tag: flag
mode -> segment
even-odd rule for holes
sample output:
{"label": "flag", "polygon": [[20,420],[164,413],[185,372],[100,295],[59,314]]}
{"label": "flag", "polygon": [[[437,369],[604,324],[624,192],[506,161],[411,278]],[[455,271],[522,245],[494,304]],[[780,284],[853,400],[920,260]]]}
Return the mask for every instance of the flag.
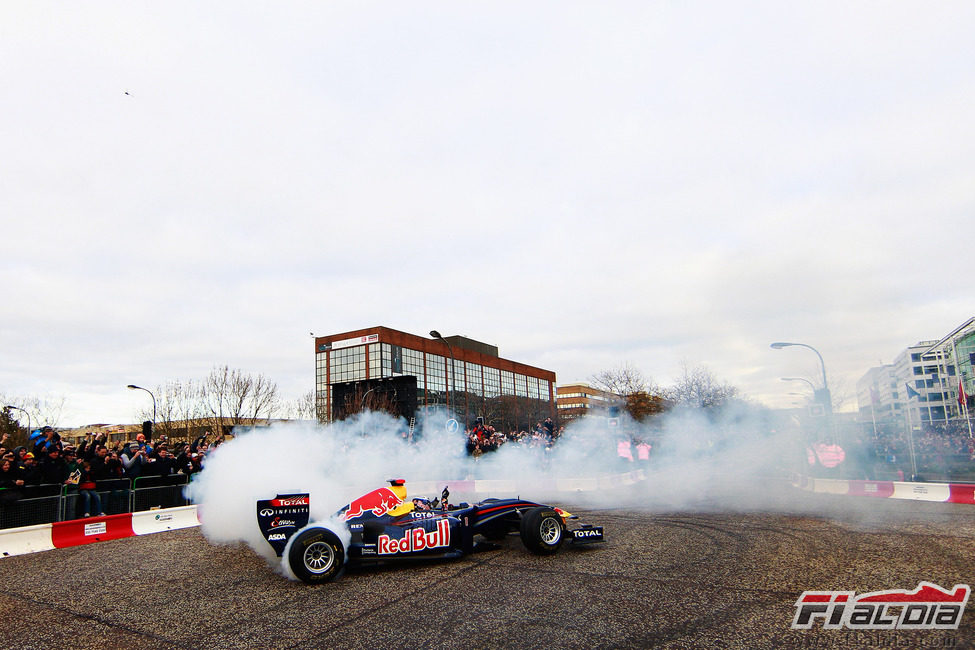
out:
{"label": "flag", "polygon": [[908,398],[909,399],[915,398],[921,395],[913,388],[909,384],[905,383],[905,387],[907,392]]}
{"label": "flag", "polygon": [[964,387],[963,381],[960,377],[959,381],[958,394],[958,399],[959,407],[962,408],[967,404],[967,396]]}

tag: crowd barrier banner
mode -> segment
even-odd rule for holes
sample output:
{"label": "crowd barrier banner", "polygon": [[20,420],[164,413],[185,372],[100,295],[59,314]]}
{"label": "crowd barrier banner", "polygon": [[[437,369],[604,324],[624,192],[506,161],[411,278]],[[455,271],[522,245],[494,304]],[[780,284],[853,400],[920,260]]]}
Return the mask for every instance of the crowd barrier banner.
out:
{"label": "crowd barrier banner", "polygon": [[200,525],[197,506],[192,505],[174,508],[113,515],[0,530],[0,557],[12,556],[88,544],[139,535],[143,535]]}
{"label": "crowd barrier banner", "polygon": [[132,514],[132,528],[135,535],[141,535],[196,526],[200,524],[196,506],[183,506],[171,508],[138,512]]}
{"label": "crowd barrier banner", "polygon": [[848,494],[858,496],[869,496],[886,498],[891,497],[894,493],[894,483],[891,481],[877,481],[849,480]]}
{"label": "crowd barrier banner", "polygon": [[131,514],[121,514],[101,517],[93,517],[52,523],[51,535],[53,544],[57,548],[63,548],[128,537],[133,535]]}
{"label": "crowd barrier banner", "polygon": [[50,550],[55,548],[52,541],[51,524],[41,524],[5,530],[0,530],[0,553],[3,557]]}
{"label": "crowd barrier banner", "polygon": [[975,505],[975,484],[920,483],[916,482],[874,481],[814,478],[802,476],[794,478],[793,485],[806,491],[828,494],[918,500],[937,502],[945,502]]}
{"label": "crowd barrier banner", "polygon": [[932,501],[939,502],[944,502],[949,500],[950,494],[950,485],[946,484],[935,484],[895,482],[892,497],[900,499]]}
{"label": "crowd barrier banner", "polygon": [[950,490],[950,495],[948,501],[954,503],[975,504],[975,485],[952,484],[949,486]]}

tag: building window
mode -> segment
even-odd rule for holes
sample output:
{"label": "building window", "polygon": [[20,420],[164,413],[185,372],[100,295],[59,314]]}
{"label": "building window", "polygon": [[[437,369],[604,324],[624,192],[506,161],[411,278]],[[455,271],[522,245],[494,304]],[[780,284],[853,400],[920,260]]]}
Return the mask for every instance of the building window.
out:
{"label": "building window", "polygon": [[484,387],[484,393],[486,398],[494,398],[500,396],[500,372],[497,368],[483,367]]}
{"label": "building window", "polygon": [[357,346],[331,351],[331,382],[335,383],[351,381],[358,381],[366,379],[365,346]]}

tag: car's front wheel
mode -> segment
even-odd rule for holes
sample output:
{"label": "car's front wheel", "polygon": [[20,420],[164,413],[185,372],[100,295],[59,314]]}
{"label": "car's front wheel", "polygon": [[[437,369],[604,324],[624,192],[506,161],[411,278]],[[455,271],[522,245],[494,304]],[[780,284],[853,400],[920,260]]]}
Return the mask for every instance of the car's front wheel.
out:
{"label": "car's front wheel", "polygon": [[341,540],[332,530],[322,527],[310,527],[301,531],[290,541],[287,556],[288,565],[293,575],[305,583],[314,584],[331,581],[338,577],[345,565],[345,548]]}
{"label": "car's front wheel", "polygon": [[562,517],[551,508],[542,506],[534,508],[525,513],[521,522],[520,535],[523,543],[528,550],[536,554],[545,555],[556,553],[564,542],[566,529]]}

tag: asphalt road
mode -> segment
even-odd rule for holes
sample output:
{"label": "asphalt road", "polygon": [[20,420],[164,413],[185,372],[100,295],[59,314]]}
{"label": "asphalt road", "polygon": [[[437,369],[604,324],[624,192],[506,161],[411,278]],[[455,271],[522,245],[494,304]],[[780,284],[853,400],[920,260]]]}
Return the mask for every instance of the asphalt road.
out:
{"label": "asphalt road", "polygon": [[975,647],[975,607],[970,603],[958,631],[911,631],[790,630],[796,600],[803,590],[855,590],[913,589],[922,579],[946,587],[975,582],[975,506],[801,494],[800,504],[731,513],[702,502],[694,511],[578,510],[586,521],[605,525],[608,543],[584,549],[568,549],[551,558],[526,553],[516,535],[505,540],[502,549],[459,560],[349,572],[335,583],[315,588],[283,579],[245,547],[211,545],[196,528],[0,560],[0,648],[485,648],[920,647]]}

